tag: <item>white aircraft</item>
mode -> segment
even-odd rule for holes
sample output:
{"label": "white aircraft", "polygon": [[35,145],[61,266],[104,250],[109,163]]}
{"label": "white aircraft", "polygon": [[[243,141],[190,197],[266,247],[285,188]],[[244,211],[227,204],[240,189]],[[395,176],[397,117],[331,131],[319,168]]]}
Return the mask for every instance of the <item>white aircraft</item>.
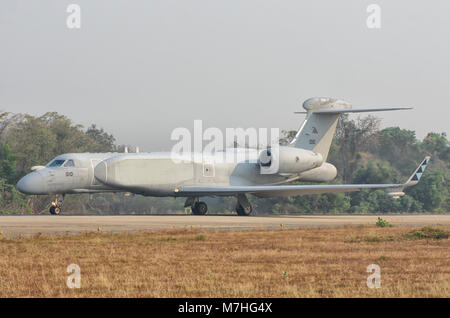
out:
{"label": "white aircraft", "polygon": [[[176,161],[171,153],[74,153],[57,156],[46,166],[36,166],[18,182],[17,187],[21,192],[28,194],[56,194],[57,198],[50,207],[50,214],[59,214],[65,194],[111,192],[129,192],[146,196],[186,197],[185,207],[190,206],[194,215],[204,215],[208,212],[206,203],[199,200],[200,197],[217,196],[233,196],[237,198],[236,213],[244,216],[252,214],[252,207],[247,198],[248,193],[259,197],[269,197],[359,191],[363,189],[387,189],[390,196],[396,198],[404,195],[403,188],[417,184],[431,157],[426,157],[408,180],[402,184],[357,184],[287,185],[291,181],[330,182],[337,176],[337,169],[326,161],[340,113],[347,113],[399,110],[412,108],[355,108],[345,101],[332,98],[310,98],[303,103],[306,117],[289,146],[281,146],[277,149],[267,148],[262,150],[233,148],[223,150],[227,153],[243,152],[245,159],[232,162],[223,161],[223,152],[218,152],[212,155],[201,156],[202,160],[195,160],[195,156],[188,156]],[[273,173],[261,173],[265,170],[269,172],[274,166]]]}

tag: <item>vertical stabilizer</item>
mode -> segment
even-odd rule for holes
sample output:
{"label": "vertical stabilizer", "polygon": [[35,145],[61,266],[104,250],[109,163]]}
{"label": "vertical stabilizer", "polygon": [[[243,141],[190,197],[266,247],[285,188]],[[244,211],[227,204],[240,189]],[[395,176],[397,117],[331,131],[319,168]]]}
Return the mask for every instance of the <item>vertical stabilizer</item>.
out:
{"label": "vertical stabilizer", "polygon": [[331,98],[313,98],[306,100],[303,104],[303,106],[307,112],[307,115],[303,123],[291,143],[295,147],[310,150],[321,154],[325,161],[326,161],[336,128],[339,116],[340,113],[316,113],[316,111],[336,109],[351,109],[351,105],[343,101]]}

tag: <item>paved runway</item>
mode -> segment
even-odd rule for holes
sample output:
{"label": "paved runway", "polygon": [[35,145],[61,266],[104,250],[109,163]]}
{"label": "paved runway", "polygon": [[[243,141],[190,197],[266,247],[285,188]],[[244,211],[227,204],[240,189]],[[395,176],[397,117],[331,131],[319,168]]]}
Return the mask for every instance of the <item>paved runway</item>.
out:
{"label": "paved runway", "polygon": [[395,225],[450,225],[450,215],[378,215],[373,216],[349,215],[305,216],[274,216],[268,215],[247,217],[214,215],[208,216],[178,215],[145,215],[89,216],[72,216],[31,215],[27,216],[0,216],[0,231],[5,236],[31,235],[39,233],[46,234],[58,234],[97,231],[99,227],[104,232],[123,232],[152,231],[175,228],[189,228],[234,230],[253,229],[279,229],[281,224],[286,228],[342,226],[352,224],[374,224],[379,216]]}

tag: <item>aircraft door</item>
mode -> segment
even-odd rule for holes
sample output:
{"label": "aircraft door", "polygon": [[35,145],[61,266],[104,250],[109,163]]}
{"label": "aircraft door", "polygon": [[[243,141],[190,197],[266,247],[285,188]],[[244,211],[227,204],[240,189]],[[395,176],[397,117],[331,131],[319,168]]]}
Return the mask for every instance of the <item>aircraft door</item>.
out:
{"label": "aircraft door", "polygon": [[215,170],[214,163],[208,163],[204,162],[203,165],[203,177],[206,178],[210,178],[215,176]]}
{"label": "aircraft door", "polygon": [[73,188],[84,188],[88,183],[88,169],[82,166],[82,163],[77,160],[68,159],[63,166],[64,170],[64,175],[66,178],[66,182],[71,184]]}
{"label": "aircraft door", "polygon": [[50,169],[46,169],[46,177],[50,191],[54,191],[61,192],[68,191],[79,188],[84,188],[86,184],[87,178],[87,169],[82,167],[81,163],[77,160],[71,159],[63,160],[65,159],[56,159],[47,167]]}
{"label": "aircraft door", "polygon": [[78,162],[76,162],[72,159],[68,159],[61,168],[58,172],[63,180],[64,186],[70,189],[79,188],[83,187],[82,186],[83,172],[80,168]]}
{"label": "aircraft door", "polygon": [[195,165],[195,169],[196,181],[202,183],[208,183],[213,182],[213,181],[215,177],[215,167],[214,162],[204,161],[205,162],[197,163]]}
{"label": "aircraft door", "polygon": [[49,190],[51,191],[55,191],[64,190],[62,189],[66,187],[64,183],[65,179],[64,175],[63,170],[60,166],[59,168],[50,169],[46,171],[47,176],[46,174],[45,176],[48,182]]}

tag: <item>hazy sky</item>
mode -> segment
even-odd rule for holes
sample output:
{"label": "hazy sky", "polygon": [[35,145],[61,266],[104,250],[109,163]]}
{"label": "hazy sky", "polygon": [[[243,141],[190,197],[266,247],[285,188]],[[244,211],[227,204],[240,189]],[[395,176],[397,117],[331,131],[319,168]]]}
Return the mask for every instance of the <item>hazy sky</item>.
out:
{"label": "hazy sky", "polygon": [[[328,96],[340,98],[356,105],[379,106],[414,106],[412,111],[378,113],[383,127],[395,125],[416,131],[420,139],[429,131],[449,133],[450,73],[450,2],[446,0],[423,1],[401,0],[290,1],[280,0],[194,0],[124,1],[76,0],[32,1],[2,0],[0,7],[0,110],[41,115],[48,111],[56,111],[69,117],[75,122],[87,126],[94,123],[115,135],[119,143],[139,145],[143,151],[169,150],[174,143],[170,141],[171,130],[180,126],[192,128],[194,119],[203,119],[205,127],[278,127],[284,129],[297,129],[304,116],[292,114],[301,109],[301,103],[311,96]],[[71,2],[81,6],[81,29],[70,29],[66,27],[67,7]],[[381,6],[381,29],[368,29],[366,7],[373,2]]]}

